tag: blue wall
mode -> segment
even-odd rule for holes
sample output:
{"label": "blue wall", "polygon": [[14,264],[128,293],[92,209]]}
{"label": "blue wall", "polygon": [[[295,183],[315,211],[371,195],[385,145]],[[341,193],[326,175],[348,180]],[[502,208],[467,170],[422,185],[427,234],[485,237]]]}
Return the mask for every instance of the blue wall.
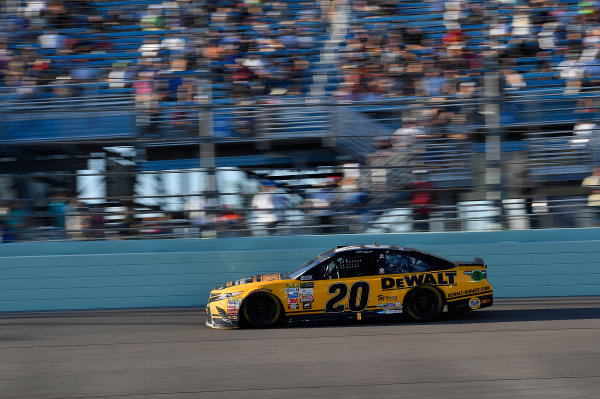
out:
{"label": "blue wall", "polygon": [[81,242],[48,242],[0,244],[0,311],[51,310],[205,305],[209,290],[219,283],[252,274],[290,270],[323,251],[337,245],[371,243],[403,245],[428,251],[455,260],[470,260],[474,257],[483,257],[489,265],[489,276],[497,297],[600,295],[600,229],[567,229],[555,230],[367,235],[315,236],[218,239],[214,240],[200,239]]}

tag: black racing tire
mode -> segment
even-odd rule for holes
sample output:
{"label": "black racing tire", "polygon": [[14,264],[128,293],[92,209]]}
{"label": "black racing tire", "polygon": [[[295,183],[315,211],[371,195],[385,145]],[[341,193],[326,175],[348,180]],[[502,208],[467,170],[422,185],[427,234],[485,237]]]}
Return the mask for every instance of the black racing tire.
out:
{"label": "black racing tire", "polygon": [[442,313],[444,305],[444,301],[442,295],[439,290],[432,286],[421,286],[414,289],[409,293],[404,305],[404,308],[409,317],[416,321],[423,322],[431,321],[437,319]]}
{"label": "black racing tire", "polygon": [[283,313],[282,305],[279,300],[268,294],[264,293],[258,293],[250,296],[244,300],[241,311],[242,319],[240,325],[241,327],[262,328],[269,328],[275,326],[280,320]]}

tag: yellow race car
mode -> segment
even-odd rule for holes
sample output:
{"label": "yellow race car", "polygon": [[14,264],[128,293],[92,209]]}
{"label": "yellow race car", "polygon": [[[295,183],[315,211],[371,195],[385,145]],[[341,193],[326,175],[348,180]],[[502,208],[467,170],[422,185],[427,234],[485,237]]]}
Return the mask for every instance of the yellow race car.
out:
{"label": "yellow race car", "polygon": [[270,274],[250,277],[230,282],[211,291],[207,308],[207,326],[215,328],[227,328],[246,327],[263,328],[275,326],[287,320],[336,319],[363,319],[404,313],[418,321],[430,321],[439,317],[445,306],[450,311],[473,310],[491,306],[493,302],[493,288],[487,280],[486,265],[482,259],[476,258],[470,262],[453,262],[431,254],[405,247],[373,244],[337,247],[318,256],[288,274]]}

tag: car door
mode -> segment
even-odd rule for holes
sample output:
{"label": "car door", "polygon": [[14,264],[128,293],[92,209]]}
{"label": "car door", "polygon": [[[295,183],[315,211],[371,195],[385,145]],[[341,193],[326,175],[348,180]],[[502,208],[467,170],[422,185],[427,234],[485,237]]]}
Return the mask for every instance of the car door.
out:
{"label": "car door", "polygon": [[309,305],[311,309],[318,310],[328,315],[337,315],[349,312],[360,312],[372,307],[376,302],[371,298],[372,284],[379,284],[379,279],[377,265],[378,250],[364,249],[345,251],[335,254],[313,269],[310,275],[306,274],[303,278],[308,279],[307,275],[311,278],[314,302]]}

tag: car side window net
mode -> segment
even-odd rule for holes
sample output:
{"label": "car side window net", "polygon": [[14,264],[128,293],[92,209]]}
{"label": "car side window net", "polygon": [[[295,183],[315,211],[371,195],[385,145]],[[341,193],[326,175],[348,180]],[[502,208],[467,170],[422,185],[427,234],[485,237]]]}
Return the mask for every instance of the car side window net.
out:
{"label": "car side window net", "polygon": [[359,254],[349,254],[341,256],[336,259],[339,270],[339,278],[347,278],[365,276],[374,275],[378,274],[377,269],[377,253],[361,253]]}

